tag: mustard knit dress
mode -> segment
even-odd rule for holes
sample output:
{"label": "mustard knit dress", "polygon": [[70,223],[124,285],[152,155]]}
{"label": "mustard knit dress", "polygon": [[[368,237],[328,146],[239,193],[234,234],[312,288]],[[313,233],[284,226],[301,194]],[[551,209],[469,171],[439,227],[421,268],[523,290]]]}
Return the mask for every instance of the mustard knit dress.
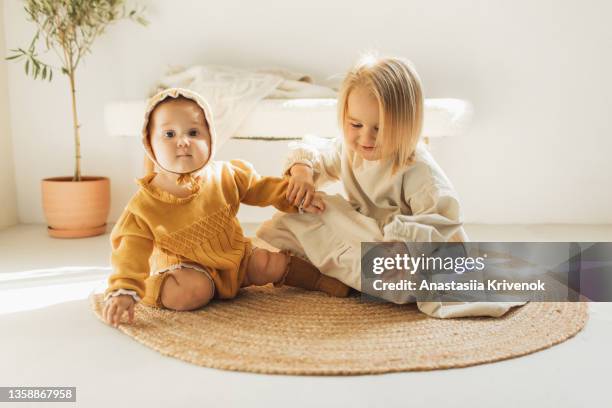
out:
{"label": "mustard knit dress", "polygon": [[200,175],[191,195],[181,199],[150,185],[153,173],[137,181],[141,187],[128,204],[111,233],[112,254],[111,261],[114,271],[109,280],[108,294],[119,289],[132,290],[147,304],[159,306],[159,279],[149,279],[150,274],[182,262],[196,263],[208,268],[215,285],[217,298],[232,298],[236,295],[244,279],[252,244],[244,235],[236,216],[240,203],[261,206],[273,205],[281,211],[296,212],[296,208],[290,205],[285,198],[288,179],[259,176],[249,163],[239,160],[209,163]]}

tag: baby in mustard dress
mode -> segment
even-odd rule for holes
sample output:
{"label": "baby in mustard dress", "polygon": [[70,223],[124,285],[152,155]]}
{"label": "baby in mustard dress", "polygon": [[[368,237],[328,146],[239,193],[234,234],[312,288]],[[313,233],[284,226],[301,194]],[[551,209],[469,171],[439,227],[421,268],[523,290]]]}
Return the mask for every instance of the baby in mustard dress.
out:
{"label": "baby in mustard dress", "polygon": [[[323,275],[312,265],[285,252],[277,253],[254,247],[249,239],[245,237],[236,216],[240,203],[261,206],[272,205],[283,212],[295,212],[299,210],[286,200],[288,178],[260,177],[250,164],[242,160],[214,161],[215,131],[209,106],[201,96],[189,90],[173,88],[161,92],[151,98],[146,111],[141,139],[148,157],[158,170],[139,180],[140,189],[130,200],[111,233],[113,272],[109,278],[109,286],[105,293],[104,321],[116,327],[126,311],[132,323],[136,302],[180,311],[200,308],[214,298],[227,299],[235,297],[242,286],[269,284],[297,286],[310,290],[320,290],[334,296],[347,296],[349,288],[337,280]],[[304,210],[313,213],[319,213],[325,204],[316,199]]]}

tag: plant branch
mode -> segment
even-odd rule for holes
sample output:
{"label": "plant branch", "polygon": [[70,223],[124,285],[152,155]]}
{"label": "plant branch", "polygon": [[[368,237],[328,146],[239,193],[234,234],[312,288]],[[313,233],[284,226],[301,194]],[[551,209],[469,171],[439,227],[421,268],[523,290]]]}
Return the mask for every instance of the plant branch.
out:
{"label": "plant branch", "polygon": [[24,67],[26,74],[38,78],[51,80],[53,76],[53,69],[59,68],[41,61],[36,50],[41,38],[47,51],[52,50],[56,54],[62,65],[59,69],[68,76],[71,94],[72,112],[75,147],[75,167],[74,180],[81,180],[80,126],[78,119],[76,97],[76,70],[83,57],[90,51],[96,38],[103,34],[107,26],[120,20],[128,19],[143,25],[148,25],[144,15],[144,9],[135,9],[127,11],[124,0],[25,0],[25,11],[29,19],[37,26],[37,30],[28,48],[24,49],[20,48],[10,50],[13,54],[6,57],[7,60],[20,61],[25,61]]}

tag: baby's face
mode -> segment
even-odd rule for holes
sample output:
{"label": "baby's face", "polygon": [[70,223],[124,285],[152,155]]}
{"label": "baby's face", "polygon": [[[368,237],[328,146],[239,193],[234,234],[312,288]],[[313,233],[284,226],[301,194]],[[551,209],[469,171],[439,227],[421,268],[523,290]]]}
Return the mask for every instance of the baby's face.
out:
{"label": "baby's face", "polygon": [[201,167],[209,160],[211,139],[204,112],[195,102],[187,99],[170,99],[155,108],[150,118],[149,135],[152,148],[158,163],[165,169],[177,173],[189,173]]}
{"label": "baby's face", "polygon": [[348,96],[346,117],[344,125],[344,134],[346,145],[365,160],[378,160],[380,157],[379,147],[376,147],[376,140],[378,135],[379,121],[379,105],[378,100],[374,94],[366,87],[355,87]]}

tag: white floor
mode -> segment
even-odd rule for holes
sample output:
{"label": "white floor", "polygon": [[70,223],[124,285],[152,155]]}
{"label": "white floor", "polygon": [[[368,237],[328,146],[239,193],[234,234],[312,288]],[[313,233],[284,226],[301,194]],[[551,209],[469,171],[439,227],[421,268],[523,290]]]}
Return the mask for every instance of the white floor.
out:
{"label": "white floor", "polygon": [[[78,406],[90,407],[115,406],[242,406],[248,404],[255,406],[404,406],[429,404],[433,406],[514,407],[518,406],[573,407],[609,403],[608,366],[612,356],[609,345],[612,340],[612,303],[592,303],[588,327],[576,337],[560,345],[532,355],[497,363],[462,369],[356,377],[298,377],[245,374],[203,368],[162,356],[98,321],[89,309],[86,298],[94,288],[103,288],[105,276],[110,272],[108,235],[80,240],[59,240],[47,238],[44,225],[21,225],[0,231],[0,386],[77,386]],[[467,225],[471,241],[612,241],[612,226],[547,225],[543,226],[501,226]],[[253,224],[245,229],[252,234]]]}

